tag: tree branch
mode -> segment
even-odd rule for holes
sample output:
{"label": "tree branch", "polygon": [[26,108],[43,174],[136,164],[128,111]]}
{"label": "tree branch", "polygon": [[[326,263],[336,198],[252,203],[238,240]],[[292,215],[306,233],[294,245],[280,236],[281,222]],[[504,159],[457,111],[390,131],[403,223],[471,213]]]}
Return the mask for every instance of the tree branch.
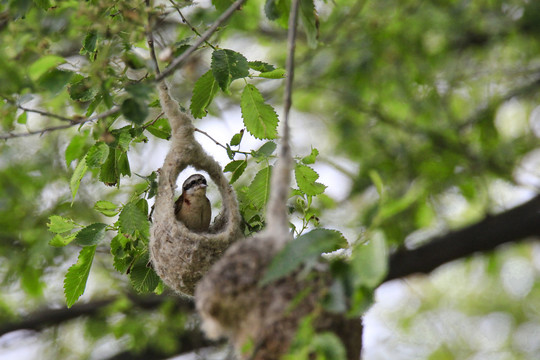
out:
{"label": "tree branch", "polygon": [[[109,110],[102,113],[87,118],[83,117],[79,119],[75,118],[69,120],[72,121],[68,124],[50,127],[31,131],[24,133],[14,133],[0,134],[0,140],[4,140],[21,137],[25,137],[38,134],[42,134],[53,131],[60,130],[83,124],[88,122],[100,120],[101,119],[115,114],[120,111],[120,107],[114,107]],[[45,116],[53,117],[58,118],[58,115],[48,114],[48,112]]]}
{"label": "tree branch", "polygon": [[489,216],[477,223],[466,228],[443,235],[416,249],[399,251],[391,255],[389,262],[389,272],[383,282],[404,277],[416,273],[428,273],[441,265],[454,260],[472,255],[478,252],[488,252],[493,250],[498,246],[504,243],[523,240],[532,237],[540,236],[540,194],[526,203],[494,216]]}
{"label": "tree branch", "polygon": [[199,37],[195,43],[179,56],[173,60],[169,66],[162,71],[160,75],[156,76],[155,82],[160,82],[165,78],[170,75],[200,46],[211,37],[213,33],[217,31],[219,27],[231,17],[235,11],[241,7],[246,0],[236,0],[212,25],[212,26]]}
{"label": "tree branch", "polygon": [[[174,0],[168,0],[177,11],[182,20],[186,25],[190,27],[190,28],[197,36],[201,37],[201,35],[199,31],[185,18],[179,7]],[[215,50],[217,48],[206,40],[204,42],[210,47]]]}
{"label": "tree branch", "polygon": [[[47,327],[61,324],[65,322],[79,317],[95,315],[105,307],[115,302],[119,298],[112,298],[108,299],[98,300],[86,303],[77,304],[70,308],[63,308],[57,309],[45,308],[32,313],[23,318],[22,320],[0,324],[0,336],[13,331],[22,330],[40,331]],[[187,311],[193,311],[194,307],[193,302],[177,297],[172,298],[164,296],[147,296],[143,297],[137,296],[128,296],[133,305],[139,308],[149,310],[157,308],[166,301],[173,299],[177,304],[177,308]]]}

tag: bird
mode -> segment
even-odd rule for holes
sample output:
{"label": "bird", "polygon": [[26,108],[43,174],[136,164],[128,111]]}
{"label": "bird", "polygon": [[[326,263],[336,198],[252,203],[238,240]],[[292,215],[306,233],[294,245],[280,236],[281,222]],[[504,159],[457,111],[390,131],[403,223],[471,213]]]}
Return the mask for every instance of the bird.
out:
{"label": "bird", "polygon": [[189,230],[196,232],[207,232],[209,228],[211,217],[211,205],[209,200],[206,196],[207,181],[203,175],[199,174],[194,174],[186,179],[182,186],[182,193],[175,203],[175,215],[176,219],[183,223]]}

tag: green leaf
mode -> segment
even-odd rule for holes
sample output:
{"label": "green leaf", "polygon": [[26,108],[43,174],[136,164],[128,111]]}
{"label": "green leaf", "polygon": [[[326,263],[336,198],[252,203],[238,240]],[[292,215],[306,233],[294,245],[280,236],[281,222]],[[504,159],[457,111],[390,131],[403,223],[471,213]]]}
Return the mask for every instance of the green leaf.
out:
{"label": "green leaf", "polygon": [[211,66],[214,77],[222,90],[226,92],[231,82],[236,79],[247,77],[249,74],[249,65],[246,58],[243,55],[232,50],[224,49],[215,50],[212,55],[212,61]]}
{"label": "green leaf", "polygon": [[266,203],[269,197],[270,185],[271,172],[272,168],[270,166],[264,168],[258,172],[249,186],[248,191],[248,197],[253,205],[257,208],[262,208]]}
{"label": "green leaf", "polygon": [[226,10],[229,6],[233,4],[234,1],[232,0],[212,0],[212,3],[218,11],[222,12]]}
{"label": "green leaf", "polygon": [[371,288],[377,287],[387,274],[388,266],[388,253],[384,236],[382,232],[375,232],[371,237],[367,244],[359,244],[354,247],[352,255],[352,264],[353,268],[355,285]]}
{"label": "green leaf", "polygon": [[131,176],[131,172],[129,162],[129,160],[127,156],[127,153],[123,151],[117,151],[118,156],[117,163],[118,171],[120,175],[129,176]]}
{"label": "green leaf", "polygon": [[27,122],[27,112],[23,112],[17,119],[17,123],[20,124],[26,124]]}
{"label": "green leaf", "polygon": [[76,195],[82,179],[88,169],[88,168],[85,157],[79,161],[79,162],[70,180],[70,187],[72,195],[72,200],[74,200]]}
{"label": "green leaf", "polygon": [[249,61],[248,64],[250,68],[256,71],[263,72],[270,72],[276,69],[275,68],[273,65],[260,61]]}
{"label": "green leaf", "polygon": [[49,241],[49,245],[55,247],[62,247],[67,245],[72,242],[75,238],[77,234],[78,233],[74,233],[64,236],[57,234]]}
{"label": "green leaf", "polygon": [[87,153],[86,158],[86,162],[88,167],[92,168],[96,168],[100,167],[104,164],[108,157],[109,153],[109,146],[102,142],[98,142],[92,146]]}
{"label": "green leaf", "polygon": [[171,128],[169,123],[167,119],[165,118],[160,118],[151,125],[145,128],[151,133],[151,134],[159,138],[167,140],[171,137]]}
{"label": "green leaf", "polygon": [[113,256],[113,265],[115,269],[121,273],[125,273],[129,267],[133,259],[130,255],[127,248],[130,240],[120,233],[111,240],[111,253]]}
{"label": "green leaf", "polygon": [[272,106],[265,103],[263,97],[255,86],[249,84],[244,87],[241,97],[241,107],[243,120],[247,130],[255,137],[261,139],[272,139],[277,137],[277,131],[278,117]]}
{"label": "green leaf", "polygon": [[263,78],[276,79],[280,79],[284,78],[286,73],[285,69],[279,68],[272,71],[266,72],[261,72],[258,76]]}
{"label": "green leaf", "polygon": [[118,214],[117,205],[109,201],[102,200],[95,202],[94,209],[98,211],[104,215],[110,217],[114,216]]}
{"label": "green leaf", "polygon": [[121,111],[125,118],[130,121],[136,125],[142,125],[144,122],[148,114],[148,109],[146,105],[141,101],[134,98],[129,98],[124,100],[121,106]]}
{"label": "green leaf", "polygon": [[96,93],[96,90],[92,88],[90,78],[85,78],[79,74],[75,74],[71,80],[68,86],[68,92],[72,100],[83,102],[89,101],[93,99]]}
{"label": "green leaf", "polygon": [[71,219],[56,215],[53,215],[49,217],[49,221],[50,221],[47,225],[50,231],[54,233],[59,234],[67,232],[73,230],[77,225]]}
{"label": "green leaf", "polygon": [[89,246],[98,244],[102,240],[104,239],[105,235],[105,230],[108,224],[100,223],[95,223],[90,225],[89,225],[81,230],[77,233],[76,238],[77,243],[83,246]]}
{"label": "green leaf", "polygon": [[42,57],[33,63],[28,69],[28,73],[30,78],[34,81],[38,79],[47,72],[52,69],[57,67],[59,65],[65,63],[66,60],[62,57],[54,55],[49,55]]}
{"label": "green leaf", "polygon": [[122,233],[130,235],[135,233],[137,231],[142,234],[149,234],[149,223],[146,215],[134,202],[130,202],[124,206],[119,216],[119,226]]}
{"label": "green leaf", "polygon": [[240,177],[245,170],[247,166],[247,161],[245,160],[235,160],[226,165],[224,169],[224,172],[232,172],[232,174],[230,182],[232,184]]}
{"label": "green leaf", "polygon": [[264,11],[265,9],[265,14],[269,20],[276,21],[281,27],[287,28],[288,24],[288,18],[290,6],[290,1],[284,0],[267,0],[265,4]]}
{"label": "green leaf", "polygon": [[62,90],[71,79],[74,73],[69,71],[65,71],[56,69],[52,69],[40,77],[38,81],[38,85],[42,88],[48,91],[53,94],[56,94]]}
{"label": "green leaf", "polygon": [[379,195],[382,199],[383,196],[384,190],[384,185],[382,179],[379,174],[376,170],[370,170],[368,174],[371,180],[375,186]]}
{"label": "green leaf", "polygon": [[134,98],[142,99],[143,100],[147,100],[154,90],[155,89],[151,86],[145,83],[139,83],[141,82],[137,83],[131,83],[126,86],[126,91]]}
{"label": "green leaf", "polygon": [[105,184],[109,186],[113,186],[117,184],[119,180],[119,177],[116,164],[116,152],[121,150],[111,149],[107,159],[100,169],[99,180]]}
{"label": "green leaf", "polygon": [[244,131],[244,129],[243,129],[238,133],[234,134],[230,142],[230,146],[236,146],[240,145],[240,143],[243,137]]}
{"label": "green leaf", "polygon": [[252,156],[256,158],[267,158],[271,155],[273,154],[277,147],[276,143],[272,142],[273,141],[269,141],[264,144],[257,150],[252,152]]}
{"label": "green leaf", "polygon": [[313,49],[317,47],[318,43],[319,33],[319,23],[318,16],[314,4],[314,0],[300,0],[300,19],[306,33],[308,41],[308,46]]}
{"label": "green leaf", "polygon": [[141,256],[133,265],[130,272],[130,280],[132,285],[136,291],[145,293],[154,291],[154,289],[158,286],[159,282],[159,278],[155,272],[152,267],[147,266],[149,260],[147,252],[145,256]]}
{"label": "green leaf", "polygon": [[298,186],[301,191],[308,195],[315,196],[323,193],[326,188],[326,186],[320,183],[315,182],[320,176],[311,168],[305,165],[297,164],[295,168],[295,178]]}
{"label": "green leaf", "polygon": [[80,54],[92,54],[96,51],[96,47],[98,38],[98,33],[94,30],[87,32],[83,42],[83,46],[80,52]]}
{"label": "green leaf", "polygon": [[211,69],[203,75],[198,79],[194,86],[192,98],[191,97],[190,111],[194,118],[203,118],[207,113],[207,109],[217,92],[219,87]]}
{"label": "green leaf", "polygon": [[43,10],[48,10],[51,6],[50,0],[33,0],[34,4],[39,8]]}
{"label": "green leaf", "polygon": [[87,136],[84,134],[80,134],[73,136],[69,144],[66,149],[65,154],[66,165],[69,166],[73,160],[80,158],[83,154]]}
{"label": "green leaf", "polygon": [[80,296],[84,293],[88,277],[95,253],[96,247],[95,245],[93,246],[89,246],[82,248],[79,254],[77,262],[68,269],[64,281],[64,292],[68,308],[72,306]]}
{"label": "green leaf", "polygon": [[347,242],[340,232],[326,229],[315,229],[308,233],[300,236],[287,244],[284,249],[275,256],[267,270],[261,282],[261,286],[283,277],[289,274],[299,267],[303,263],[311,262],[318,259],[322,253],[331,252],[347,246]]}
{"label": "green leaf", "polygon": [[314,147],[311,151],[310,155],[306,156],[307,157],[302,158],[302,163],[306,164],[314,164],[316,160],[316,158],[319,154],[319,151],[315,148]]}

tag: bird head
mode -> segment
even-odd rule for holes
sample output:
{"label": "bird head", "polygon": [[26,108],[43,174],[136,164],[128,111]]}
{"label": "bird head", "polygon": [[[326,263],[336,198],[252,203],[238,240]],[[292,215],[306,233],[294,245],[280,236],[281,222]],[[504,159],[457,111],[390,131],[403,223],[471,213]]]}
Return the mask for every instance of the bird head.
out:
{"label": "bird head", "polygon": [[198,193],[206,194],[207,182],[204,176],[200,174],[194,174],[187,178],[183,184],[182,189],[184,194],[192,195]]}

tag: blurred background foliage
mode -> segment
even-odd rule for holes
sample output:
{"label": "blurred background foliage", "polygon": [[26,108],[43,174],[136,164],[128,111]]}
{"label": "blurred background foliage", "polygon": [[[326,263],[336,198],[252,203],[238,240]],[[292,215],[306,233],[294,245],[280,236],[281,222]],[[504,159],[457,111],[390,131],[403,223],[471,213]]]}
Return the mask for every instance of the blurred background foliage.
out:
{"label": "blurred background foliage", "polygon": [[[295,81],[293,127],[294,151],[300,158],[309,154],[312,146],[320,152],[316,168],[328,189],[307,208],[300,200],[293,203],[293,223],[299,228],[307,217],[327,227],[341,230],[350,242],[365,241],[364,234],[381,231],[390,249],[418,246],[438,234],[476,222],[490,213],[501,212],[535,195],[540,185],[538,138],[540,134],[540,3],[526,0],[429,1],[411,0],[345,0],[338,2],[314,2],[318,12],[318,46],[314,48],[309,32],[299,35]],[[147,132],[133,135],[116,149],[128,153],[130,168],[114,172],[122,186],[108,187],[98,181],[98,169],[83,179],[73,203],[69,184],[77,162],[96,141],[107,141],[111,128],[129,124],[116,115],[85,125],[0,141],[0,357],[74,359],[165,358],[211,345],[200,334],[190,303],[167,292],[149,297],[135,294],[128,277],[114,270],[108,247],[98,248],[85,294],[71,310],[81,309],[81,316],[60,317],[64,305],[62,277],[77,258],[80,246],[52,247],[46,225],[50,215],[64,215],[83,225],[110,221],[92,208],[99,199],[125,204],[148,189],[148,182],[137,175],[147,176],[160,167],[168,142]],[[152,88],[143,94],[125,89],[151,76],[146,41],[147,10],[143,1],[2,0],[0,6],[0,134],[19,133],[71,123],[22,110],[30,107],[70,118],[103,112],[131,98],[146,105],[156,98]],[[536,359],[540,351],[540,285],[540,246],[532,242],[502,247],[493,253],[444,265],[430,275],[385,283],[376,293],[376,302],[366,316],[365,359]],[[280,21],[272,23],[265,18],[264,1],[250,0],[212,39],[210,43],[241,52],[250,60],[261,60],[284,67],[286,37]],[[182,21],[169,1],[155,1],[157,49],[167,46],[176,55],[198,35]],[[233,83],[229,94],[220,93],[209,109],[210,116],[195,123],[217,139],[225,125],[224,143],[242,128],[238,113],[240,93]],[[205,45],[172,78],[174,94],[187,107],[196,80],[209,69],[211,49]],[[229,2],[177,3],[193,26],[203,33]],[[283,90],[280,82],[254,78],[265,99],[279,110]],[[246,188],[260,168],[259,161],[252,161],[236,186],[243,203],[249,194]],[[17,332],[8,326],[49,313],[58,316]],[[211,148],[224,167],[228,160],[224,149]],[[245,151],[257,150],[262,143],[247,139]],[[147,121],[159,113],[152,107]],[[269,154],[258,159],[265,164]]]}

